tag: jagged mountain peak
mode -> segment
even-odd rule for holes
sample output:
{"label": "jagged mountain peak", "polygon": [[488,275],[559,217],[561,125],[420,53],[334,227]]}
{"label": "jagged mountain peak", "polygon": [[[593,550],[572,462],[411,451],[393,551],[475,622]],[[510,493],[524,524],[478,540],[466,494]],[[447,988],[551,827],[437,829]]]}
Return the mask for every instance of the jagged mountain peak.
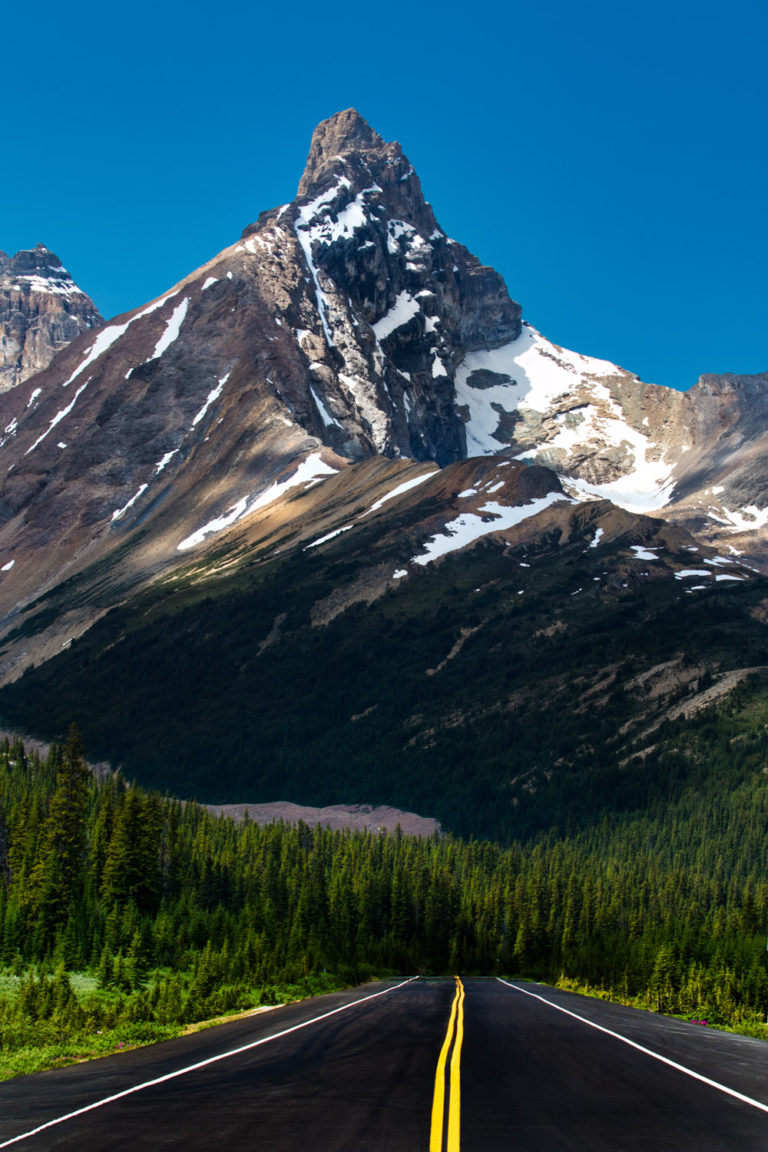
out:
{"label": "jagged mountain peak", "polygon": [[77,285],[58,257],[41,242],[32,249],[21,249],[12,258],[0,252],[0,392],[14,388],[36,373],[47,368],[55,354],[77,338],[82,332],[100,325],[102,318],[92,301]]}
{"label": "jagged mountain peak", "polygon": [[354,152],[370,152],[386,147],[385,141],[354,108],[348,108],[319,123],[313,133],[306,165],[298,189],[298,195],[310,194],[313,187],[324,178],[328,170],[332,169],[339,158]]}
{"label": "jagged mountain peak", "polygon": [[[71,285],[71,290],[80,292],[59,257],[43,243],[37,243],[34,248],[21,249],[12,256],[0,251],[0,272],[6,277],[24,278],[38,276]],[[36,282],[32,287],[41,287]]]}
{"label": "jagged mountain peak", "polygon": [[32,249],[21,249],[11,256],[4,252],[0,252],[0,268],[8,274],[15,274],[19,275],[28,274],[38,271],[45,273],[52,271],[68,276],[59,257],[43,244],[39,243]]}
{"label": "jagged mountain peak", "polygon": [[346,109],[318,125],[314,132],[305,169],[298,188],[299,203],[304,198],[311,200],[326,195],[335,187],[341,210],[359,194],[375,195],[389,216],[413,226],[425,239],[438,228],[430,205],[425,201],[417,174],[398,142],[385,141],[355,109]]}
{"label": "jagged mountain peak", "polygon": [[306,164],[298,189],[298,196],[310,196],[332,182],[334,177],[344,174],[344,165],[351,159],[363,157],[372,162],[381,161],[397,164],[404,161],[400,144],[386,142],[354,108],[348,108],[321,122],[314,131]]}
{"label": "jagged mountain peak", "polygon": [[32,249],[23,249],[17,252],[10,261],[11,266],[15,271],[20,272],[36,269],[43,270],[49,270],[64,271],[62,263],[58,256],[49,249],[43,243],[39,243]]}
{"label": "jagged mountain peak", "polygon": [[[399,144],[385,141],[351,108],[320,124],[315,132],[296,201],[263,214],[241,234],[245,251],[262,256],[262,283],[275,271],[275,302],[297,338],[310,370],[306,396],[319,415],[312,429],[329,447],[357,460],[372,451],[447,462],[465,455],[464,427],[454,408],[453,371],[467,350],[499,346],[521,334],[521,308],[511,300],[501,277],[444,234],[423,195],[418,177]],[[286,269],[291,267],[298,290],[288,299]]]}
{"label": "jagged mountain peak", "polygon": [[[564,350],[524,323],[500,276],[439,229],[401,146],[386,142],[351,108],[318,126],[297,200],[264,213],[235,243],[152,302],[75,341],[29,386],[0,396],[0,444],[4,473],[0,527],[0,615],[11,628],[15,612],[63,578],[137,543],[131,558],[136,581],[170,570],[243,530],[281,493],[371,459],[430,461],[442,468],[468,457],[510,458],[554,469],[571,498],[610,500],[631,512],[661,511],[762,561],[752,543],[766,525],[761,436],[740,447],[748,423],[744,390],[729,397],[683,394],[645,384],[611,363]],[[35,266],[58,259],[43,246],[26,254],[33,267],[17,276],[0,260],[0,290],[6,285],[11,311],[31,299],[40,310],[74,299],[71,277],[55,286]],[[25,640],[23,660],[35,658]]]}

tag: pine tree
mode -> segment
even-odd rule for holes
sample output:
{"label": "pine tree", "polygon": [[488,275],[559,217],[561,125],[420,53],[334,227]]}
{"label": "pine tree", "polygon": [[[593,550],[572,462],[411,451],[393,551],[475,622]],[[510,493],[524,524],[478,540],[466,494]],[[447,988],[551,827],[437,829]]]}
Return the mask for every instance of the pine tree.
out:
{"label": "pine tree", "polygon": [[160,891],[159,849],[162,826],[162,816],[159,804],[155,798],[142,795],[137,788],[131,787],[122,796],[113,820],[109,841],[104,856],[101,886],[101,897],[105,908],[133,900],[141,910],[155,910]]}
{"label": "pine tree", "polygon": [[57,781],[47,818],[43,826],[37,860],[29,879],[31,915],[38,947],[45,947],[51,943],[55,933],[75,910],[82,894],[86,856],[86,833],[87,801],[90,773],[83,757],[82,742],[78,731],[73,724],[61,754],[57,759]]}

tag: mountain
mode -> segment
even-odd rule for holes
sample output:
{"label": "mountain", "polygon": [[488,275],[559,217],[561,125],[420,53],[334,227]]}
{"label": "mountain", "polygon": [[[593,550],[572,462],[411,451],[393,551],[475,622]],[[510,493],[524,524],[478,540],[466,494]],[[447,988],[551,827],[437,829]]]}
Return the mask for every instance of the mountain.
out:
{"label": "mountain", "polygon": [[686,393],[644,383],[613,364],[569,352],[549,343],[525,325],[522,337],[509,346],[468,356],[457,373],[457,398],[466,403],[468,439],[473,452],[498,452],[500,444],[516,455],[550,465],[576,495],[608,498],[627,510],[659,513],[689,528],[701,540],[747,557],[764,567],[768,558],[766,547],[765,460],[768,419],[768,374],[749,376],[704,376]]}
{"label": "mountain", "polygon": [[578,502],[567,497],[551,470],[493,458],[472,458],[444,466],[374,457],[333,474],[321,483],[287,489],[203,556],[187,554],[186,565],[141,590],[124,588],[119,605],[112,582],[133,557],[125,550],[114,574],[101,565],[62,584],[19,621],[10,642],[23,648],[54,618],[64,628],[85,601],[101,611],[101,618],[77,640],[59,633],[59,652],[0,691],[0,719],[51,737],[76,717],[92,756],[110,761],[144,784],[209,803],[385,804],[431,816],[453,831],[502,839],[546,826],[554,819],[593,820],[609,799],[614,808],[665,795],[664,770],[647,763],[674,742],[674,726],[739,690],[765,694],[767,581],[734,559],[695,544],[685,528],[626,512],[607,501]]}
{"label": "mountain", "polygon": [[56,353],[86,331],[102,324],[103,320],[89,297],[76,285],[58,257],[41,244],[34,249],[18,251],[12,258],[0,251],[0,392],[14,388],[36,373],[48,367]]}
{"label": "mountain", "polygon": [[[78,719],[94,756],[110,758],[146,781],[214,802],[396,803],[459,826],[470,818],[495,831],[536,780],[638,756],[681,701],[693,711],[764,669],[766,521],[763,497],[766,377],[705,377],[686,394],[650,385],[614,364],[566,351],[526,324],[500,277],[442,231],[399,144],[384,142],[354,110],[346,110],[317,127],[295,201],[261,214],[237,241],[156,300],[78,338],[30,381],[0,396],[4,482],[0,502],[1,722],[50,737]],[[545,720],[557,700],[559,732]]]}

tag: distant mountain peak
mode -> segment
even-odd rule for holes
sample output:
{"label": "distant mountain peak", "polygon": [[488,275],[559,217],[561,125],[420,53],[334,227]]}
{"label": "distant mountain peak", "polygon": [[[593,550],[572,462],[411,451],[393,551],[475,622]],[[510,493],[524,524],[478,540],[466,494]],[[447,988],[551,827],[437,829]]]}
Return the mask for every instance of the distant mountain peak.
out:
{"label": "distant mountain peak", "polygon": [[34,249],[23,249],[17,252],[9,261],[10,271],[17,274],[27,274],[37,272],[47,273],[54,270],[58,276],[68,276],[59,257],[43,244],[39,242]]}
{"label": "distant mountain peak", "polygon": [[12,257],[0,252],[0,392],[13,388],[49,365],[54,355],[88,329],[102,325],[102,318],[91,300],[77,285],[58,257],[41,242],[32,249],[22,249]]}

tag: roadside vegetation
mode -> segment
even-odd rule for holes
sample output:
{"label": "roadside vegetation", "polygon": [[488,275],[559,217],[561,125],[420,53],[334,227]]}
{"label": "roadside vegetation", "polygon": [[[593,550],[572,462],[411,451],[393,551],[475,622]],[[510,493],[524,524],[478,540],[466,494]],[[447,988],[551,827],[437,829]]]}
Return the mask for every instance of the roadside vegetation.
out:
{"label": "roadside vegetation", "polygon": [[251,985],[246,981],[220,989],[216,995],[200,998],[198,972],[155,971],[147,975],[137,974],[131,985],[102,985],[98,973],[68,971],[62,963],[53,973],[46,962],[30,966],[18,977],[6,969],[0,980],[0,1081],[19,1075],[55,1068],[171,1038],[261,1007],[275,1006],[336,990],[342,983],[328,974],[313,974],[293,984]]}
{"label": "roadside vegetation", "polygon": [[[521,975],[605,994],[656,1010],[764,1035],[768,996],[765,950],[768,919],[768,775],[765,703],[745,690],[741,698],[667,734],[655,754],[629,767],[619,812],[608,812],[609,795],[594,776],[590,805],[566,832],[556,828],[570,806],[568,781],[550,794],[552,828],[502,844],[436,835],[429,839],[231,820],[137,787],[117,776],[99,782],[88,770],[76,731],[43,760],[17,742],[0,744],[0,1066],[5,1077],[175,1035],[189,1023],[330,990],[385,974],[446,973]],[[643,770],[642,806],[633,807],[630,783]],[[546,803],[541,790],[529,798],[534,810]]]}

